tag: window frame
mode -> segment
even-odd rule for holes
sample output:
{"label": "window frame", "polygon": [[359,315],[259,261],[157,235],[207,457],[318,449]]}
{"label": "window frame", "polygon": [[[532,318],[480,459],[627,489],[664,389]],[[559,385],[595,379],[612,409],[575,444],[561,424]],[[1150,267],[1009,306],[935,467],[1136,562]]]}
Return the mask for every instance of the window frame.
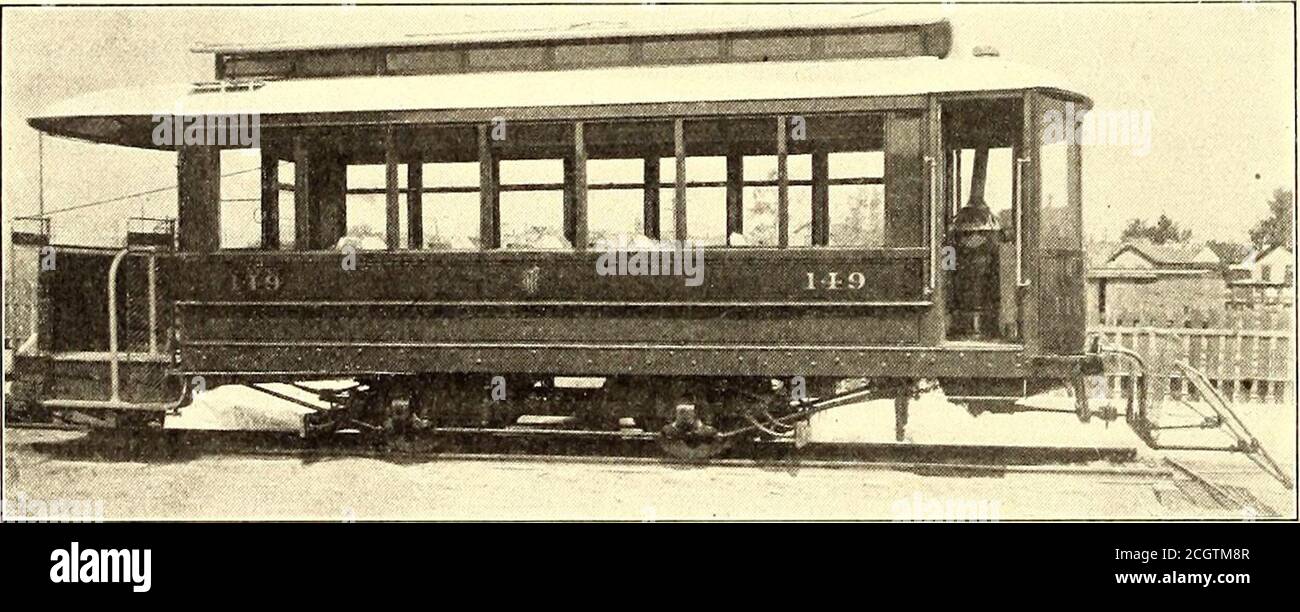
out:
{"label": "window frame", "polygon": [[[892,170],[889,153],[891,135],[886,128],[892,115],[903,115],[923,126],[924,111],[914,107],[895,110],[870,110],[800,115],[743,115],[712,117],[601,119],[587,124],[659,124],[641,128],[654,130],[681,125],[683,134],[673,134],[673,142],[638,142],[635,135],[620,135],[616,128],[605,134],[622,138],[612,153],[608,142],[597,142],[598,160],[626,160],[654,158],[659,162],[659,174],[663,176],[662,163],[676,162],[679,144],[682,161],[698,157],[737,157],[743,166],[738,172],[728,171],[723,180],[694,180],[688,175],[678,182],[674,171],[672,181],[654,177],[654,191],[672,190],[667,214],[676,216],[676,189],[725,189],[739,193],[740,221],[744,228],[746,190],[785,188],[786,223],[775,231],[777,244],[741,245],[721,244],[702,246],[707,250],[860,252],[903,251],[923,253],[927,247],[923,242],[913,245],[833,245],[827,240],[810,244],[793,244],[793,228],[789,226],[789,188],[807,189],[814,193],[828,193],[831,187],[852,186],[882,186],[887,200],[891,188]],[[561,249],[505,249],[500,246],[499,195],[503,193],[526,191],[563,191],[566,195],[565,213],[585,218],[588,206],[585,201],[587,192],[612,190],[625,191],[646,190],[651,183],[617,180],[592,184],[586,180],[586,142],[574,139],[573,130],[586,122],[548,120],[512,122],[508,128],[516,141],[496,142],[491,139],[492,124],[433,124],[403,128],[424,134],[393,136],[393,144],[383,141],[383,147],[394,146],[394,163],[408,166],[444,163],[477,163],[480,169],[479,184],[440,184],[437,176],[428,181],[421,180],[417,187],[421,195],[462,194],[478,193],[480,197],[480,231],[474,252],[497,251],[552,253],[567,252]],[[829,134],[863,119],[861,132],[829,138],[810,134],[804,143],[787,137],[784,152],[787,170],[785,176],[747,178],[743,173],[744,157],[780,157],[778,127],[782,121],[787,131],[795,125],[792,118],[798,116],[814,127],[825,120],[822,130]],[[517,181],[502,183],[500,179],[500,162],[504,160],[575,160],[581,154],[583,158],[581,190],[567,171],[562,181]],[[874,171],[874,164],[861,170],[831,178],[828,165],[819,174],[816,165],[807,178],[788,178],[788,161],[790,157],[814,155],[828,160],[833,153],[860,153],[885,154],[884,163],[879,171]],[[658,237],[653,236],[648,225],[641,227],[646,237],[662,241],[679,240],[675,219],[663,219],[664,197],[658,194],[654,199],[657,203]],[[707,142],[709,130],[729,128],[733,123],[747,122],[770,130],[771,139],[766,139],[764,132],[752,131],[738,140],[718,138]],[[449,139],[447,130],[464,130],[466,134],[479,133],[478,150],[462,138],[442,149],[431,149],[419,144],[421,135],[427,142]],[[429,248],[421,230],[421,244],[413,244],[407,227],[403,243],[388,250],[466,252],[465,248]],[[366,144],[355,144],[361,149],[348,153],[353,156],[345,165],[376,165],[374,149],[365,149]],[[389,186],[356,187],[348,185],[343,196],[388,194]],[[836,219],[816,209],[815,198],[810,198],[811,222],[825,224],[827,231]],[[404,198],[408,209],[411,205],[410,187],[398,178],[394,187],[399,199]],[[685,125],[696,123],[712,123],[696,135],[697,140],[686,141]],[[571,212],[567,200],[580,190],[584,201],[581,213]],[[917,210],[916,217],[924,221],[925,197],[918,189],[917,200],[908,204]],[[923,133],[917,133],[918,142],[911,148],[918,152],[916,163],[919,168],[926,145]],[[591,248],[591,244],[579,244],[566,233],[572,247],[568,252],[581,252]],[[488,241],[482,232],[487,223],[495,224],[494,237]],[[296,201],[298,175],[293,185],[278,185],[280,190],[292,190]],[[493,213],[484,209],[484,202],[495,198],[497,210]],[[354,140],[339,140],[344,143],[364,143],[366,139],[353,136]],[[484,194],[485,181],[493,181],[492,193]],[[421,209],[418,218],[438,213]],[[292,134],[291,140],[306,140],[306,135]],[[728,221],[726,240],[730,242],[732,224]],[[866,138],[860,146],[852,146],[857,138]],[[407,210],[404,222],[409,225],[412,214]],[[915,232],[923,235],[925,227],[916,227]],[[422,197],[415,199],[422,208],[424,203]],[[588,223],[581,228],[585,237]],[[310,250],[298,248],[295,240],[293,250]],[[643,220],[651,214],[643,211]],[[396,129],[388,126],[386,134]]]}

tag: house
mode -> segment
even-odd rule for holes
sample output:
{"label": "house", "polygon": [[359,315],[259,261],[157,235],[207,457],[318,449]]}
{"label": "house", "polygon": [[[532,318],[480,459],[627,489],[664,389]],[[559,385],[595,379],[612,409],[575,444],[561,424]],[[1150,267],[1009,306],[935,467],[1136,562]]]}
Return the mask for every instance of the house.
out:
{"label": "house", "polygon": [[1154,244],[1148,241],[1128,241],[1114,245],[1098,242],[1090,246],[1090,263],[1087,275],[1087,303],[1089,322],[1097,323],[1128,316],[1177,318],[1188,314],[1222,309],[1227,297],[1223,263],[1214,250],[1205,244],[1177,243]]}
{"label": "house", "polygon": [[1257,252],[1252,252],[1239,262],[1229,267],[1227,276],[1228,296],[1227,305],[1228,309],[1247,309],[1259,307],[1289,307],[1294,305],[1294,271],[1295,255],[1291,249],[1282,245],[1274,245]]}

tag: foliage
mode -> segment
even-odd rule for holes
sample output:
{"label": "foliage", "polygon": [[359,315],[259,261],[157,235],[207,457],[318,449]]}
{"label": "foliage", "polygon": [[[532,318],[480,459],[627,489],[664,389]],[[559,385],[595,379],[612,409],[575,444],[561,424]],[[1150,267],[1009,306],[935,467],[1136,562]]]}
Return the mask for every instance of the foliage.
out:
{"label": "foliage", "polygon": [[1177,243],[1187,242],[1191,238],[1192,230],[1180,228],[1177,223],[1162,213],[1154,224],[1148,224],[1145,220],[1136,218],[1130,220],[1128,225],[1121,235],[1121,240],[1147,240],[1154,244]]}
{"label": "foliage", "polygon": [[1275,190],[1269,204],[1269,216],[1259,221],[1250,231],[1251,242],[1257,250],[1276,245],[1285,245],[1293,250],[1293,227],[1295,211],[1294,200],[1294,193],[1289,190],[1280,188]]}

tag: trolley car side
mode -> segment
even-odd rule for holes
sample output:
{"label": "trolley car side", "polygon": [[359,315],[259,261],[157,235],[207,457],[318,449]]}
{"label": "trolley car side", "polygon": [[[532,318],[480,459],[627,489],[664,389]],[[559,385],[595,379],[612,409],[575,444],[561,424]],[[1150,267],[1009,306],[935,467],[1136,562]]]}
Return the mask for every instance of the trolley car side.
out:
{"label": "trolley car side", "polygon": [[[368,393],[349,399],[351,414],[399,415],[401,419],[503,422],[528,409],[592,412],[576,405],[590,396],[554,388],[555,376],[600,377],[633,408],[608,409],[601,419],[636,415],[654,423],[719,424],[767,407],[791,405],[782,381],[804,376],[823,397],[856,378],[887,395],[907,396],[921,378],[938,380],[953,397],[1013,397],[1080,378],[1101,365],[1084,347],[1080,148],[1069,137],[1090,101],[1050,76],[994,58],[950,59],[951,28],[942,21],[661,35],[614,33],[486,41],[426,41],[420,46],[216,48],[216,82],[196,86],[89,97],[30,120],[50,134],[128,146],[177,150],[179,195],[176,243],[86,254],[86,265],[41,277],[38,339],[14,358],[27,401],[53,409],[157,412],[178,404],[197,376],[208,386],[347,377],[362,381]],[[259,249],[227,249],[221,243],[220,151],[239,144],[159,144],[150,139],[157,116],[180,103],[196,116],[257,113],[263,163]],[[592,230],[607,210],[592,194],[617,191],[642,195],[630,252],[646,257],[701,239],[692,219],[725,219],[723,235],[698,251],[701,276],[694,286],[679,274],[597,274],[611,246]],[[502,242],[502,195],[558,191],[564,249],[515,248]],[[424,220],[443,213],[431,201],[451,193],[478,195],[478,233],[473,249],[427,248]],[[385,249],[356,251],[345,242],[350,194],[385,195]],[[502,180],[503,164],[544,159],[563,167],[559,181],[523,183]],[[91,325],[52,325],[76,307],[60,297],[79,292],[112,297]],[[497,416],[484,391],[498,375],[530,400]],[[643,164],[640,182],[593,178],[591,165],[604,159]],[[440,184],[440,167],[477,162],[479,182],[473,187]],[[384,166],[383,190],[348,186],[349,165]],[[845,210],[838,195],[864,185],[877,191],[879,206]],[[686,169],[702,157],[725,167],[723,180],[693,179]],[[771,225],[762,228],[751,204],[759,189],[774,197]],[[281,184],[280,164],[294,164],[293,184]],[[292,230],[281,233],[283,211],[292,211]],[[127,303],[148,305],[144,320]]]}

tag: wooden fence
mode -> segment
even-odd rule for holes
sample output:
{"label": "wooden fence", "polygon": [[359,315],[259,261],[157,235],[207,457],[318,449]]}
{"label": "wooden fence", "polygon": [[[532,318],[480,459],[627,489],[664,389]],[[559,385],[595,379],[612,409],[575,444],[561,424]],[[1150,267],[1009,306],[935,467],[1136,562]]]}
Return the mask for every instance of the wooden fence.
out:
{"label": "wooden fence", "polygon": [[[1089,333],[1100,337],[1103,343],[1130,349],[1143,356],[1149,367],[1148,393],[1153,402],[1190,397],[1191,385],[1179,375],[1173,365],[1175,361],[1182,361],[1203,372],[1220,393],[1233,402],[1254,402],[1295,404],[1295,354],[1292,310],[1224,312],[1217,318],[1161,317],[1146,321],[1117,317],[1107,324],[1090,327]],[[1117,360],[1108,370],[1108,386],[1113,398],[1126,396],[1131,388],[1131,378],[1135,373],[1126,360]]]}
{"label": "wooden fence", "polygon": [[1262,307],[1256,308],[1228,308],[1205,309],[1187,307],[1178,312],[1168,312],[1156,309],[1110,309],[1102,315],[1090,318],[1089,326],[1100,326],[1217,329],[1281,330],[1294,329],[1295,309],[1286,306]]}

